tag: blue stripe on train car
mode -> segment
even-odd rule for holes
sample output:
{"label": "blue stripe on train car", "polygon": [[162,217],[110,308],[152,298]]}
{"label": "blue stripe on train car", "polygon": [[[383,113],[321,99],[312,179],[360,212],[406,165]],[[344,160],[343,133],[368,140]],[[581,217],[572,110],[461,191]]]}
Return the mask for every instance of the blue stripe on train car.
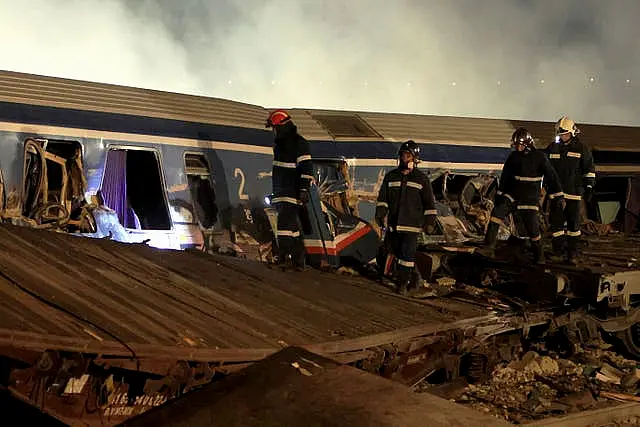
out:
{"label": "blue stripe on train car", "polygon": [[593,153],[594,163],[601,165],[609,165],[613,164],[624,165],[633,165],[640,164],[640,153],[636,152],[622,151],[613,151],[597,150],[593,150],[592,155]]}
{"label": "blue stripe on train car", "polygon": [[56,126],[105,131],[205,140],[216,140],[233,141],[244,144],[260,146],[271,146],[272,138],[268,131],[223,125],[206,124],[169,119],[100,112],[12,103],[0,102],[0,121]]}
{"label": "blue stripe on train car", "polygon": [[[421,159],[425,161],[436,162],[471,163],[490,163],[503,164],[511,150],[509,147],[468,146],[444,144],[435,142],[427,144],[420,144],[421,154]],[[312,156],[330,158],[342,156],[346,158],[371,159],[393,159],[397,158],[399,143],[378,141],[342,142],[314,142],[311,145]]]}
{"label": "blue stripe on train car", "polygon": [[[168,119],[100,112],[12,103],[0,102],[0,121],[5,121],[40,125],[57,126],[104,131],[215,141],[222,140],[257,146],[268,147],[272,145],[272,136],[268,131],[224,125],[216,125]],[[435,162],[474,163],[502,163],[508,154],[509,148],[453,145],[436,143],[421,144],[422,156],[424,160]],[[337,142],[331,141],[312,141],[311,146],[313,156],[335,158],[341,156],[348,158],[375,159],[393,159],[397,157],[397,150],[400,144],[382,141]]]}

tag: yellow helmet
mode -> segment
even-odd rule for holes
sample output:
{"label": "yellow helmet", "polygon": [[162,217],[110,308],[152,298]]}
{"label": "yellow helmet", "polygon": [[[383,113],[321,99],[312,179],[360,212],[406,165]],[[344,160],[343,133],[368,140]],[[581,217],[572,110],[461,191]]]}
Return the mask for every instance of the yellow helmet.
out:
{"label": "yellow helmet", "polygon": [[574,121],[565,116],[563,116],[556,122],[555,127],[555,134],[558,135],[570,133],[574,136],[579,133],[579,132]]}

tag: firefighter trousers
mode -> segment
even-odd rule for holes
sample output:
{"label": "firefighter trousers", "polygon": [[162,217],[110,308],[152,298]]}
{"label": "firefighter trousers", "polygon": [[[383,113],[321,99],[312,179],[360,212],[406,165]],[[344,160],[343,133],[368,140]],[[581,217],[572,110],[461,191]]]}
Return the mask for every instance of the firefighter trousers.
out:
{"label": "firefighter trousers", "polygon": [[496,201],[485,237],[485,244],[490,247],[494,248],[496,244],[500,226],[504,224],[504,220],[509,214],[513,212],[517,215],[523,231],[521,237],[526,237],[530,238],[533,252],[538,259],[541,255],[541,241],[540,224],[538,215],[539,209],[537,205],[529,205],[519,204],[517,205],[504,196],[500,195],[496,197]]}
{"label": "firefighter trousers", "polygon": [[276,234],[277,240],[277,253],[278,257],[281,261],[285,261],[287,256],[291,256],[292,262],[298,266],[303,266],[305,257],[301,223],[300,217],[301,211],[301,207],[296,204],[285,202],[275,203],[277,214],[277,230]]}
{"label": "firefighter trousers", "polygon": [[558,255],[562,255],[565,249],[570,257],[578,256],[578,245],[581,234],[581,214],[580,210],[581,200],[565,199],[566,205],[564,209],[558,201],[552,201],[550,208],[550,227],[552,234],[552,245],[554,254]]}
{"label": "firefighter trousers", "polygon": [[411,274],[415,265],[415,255],[417,248],[418,233],[402,232],[388,232],[385,237],[386,245],[388,250],[397,260],[397,269],[399,286],[408,286],[411,279]]}

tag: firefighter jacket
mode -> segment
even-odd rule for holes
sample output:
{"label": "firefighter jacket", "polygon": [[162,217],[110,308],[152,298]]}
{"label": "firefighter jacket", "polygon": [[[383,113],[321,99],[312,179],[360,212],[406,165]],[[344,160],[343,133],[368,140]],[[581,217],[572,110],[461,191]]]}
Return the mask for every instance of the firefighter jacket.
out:
{"label": "firefighter jacket", "polygon": [[577,137],[573,137],[568,143],[559,142],[555,142],[549,145],[546,150],[548,156],[551,164],[558,174],[565,198],[569,200],[580,200],[584,192],[585,187],[593,187],[595,182],[595,167],[591,152],[587,146],[580,141]]}
{"label": "firefighter jacket", "polygon": [[400,169],[393,169],[385,176],[378,196],[376,208],[376,217],[380,222],[386,215],[388,218],[388,225],[396,232],[420,233],[425,225],[426,215],[437,215],[431,184],[426,174],[415,168],[405,176]]}
{"label": "firefighter jacket", "polygon": [[272,175],[273,196],[272,203],[286,203],[299,204],[299,196],[301,190],[308,190],[311,183],[314,179],[313,174],[313,165],[311,159],[309,144],[303,137],[298,134],[296,126],[292,123],[287,123],[276,137],[275,142]]}
{"label": "firefighter jacket", "polygon": [[557,174],[544,152],[534,148],[529,151],[514,151],[510,153],[503,167],[498,192],[517,205],[518,209],[539,210],[539,202],[542,185],[544,184],[551,198],[563,197],[562,188]]}

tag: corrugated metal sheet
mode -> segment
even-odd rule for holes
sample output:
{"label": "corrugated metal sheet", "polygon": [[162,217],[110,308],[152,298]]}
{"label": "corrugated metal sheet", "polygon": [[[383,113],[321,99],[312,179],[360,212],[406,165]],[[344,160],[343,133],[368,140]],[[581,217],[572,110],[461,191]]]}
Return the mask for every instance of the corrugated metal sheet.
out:
{"label": "corrugated metal sheet", "polygon": [[160,357],[171,348],[181,350],[183,355],[202,350],[229,360],[244,360],[233,351],[244,350],[243,357],[265,357],[265,349],[276,349],[286,345],[305,345],[332,342],[392,331],[396,329],[481,315],[483,311],[458,303],[447,303],[445,312],[440,312],[441,307],[397,297],[371,283],[313,271],[302,273],[284,273],[269,269],[257,262],[176,251],[161,251],[141,245],[129,245],[19,227],[0,225],[0,345],[30,348],[63,348],[102,353],[128,354],[122,342],[149,357]]}
{"label": "corrugated metal sheet", "polygon": [[137,115],[212,124],[221,124],[264,129],[264,122],[266,118],[266,110],[258,106],[220,99],[186,95],[106,84],[88,82],[2,71],[0,75],[0,100],[8,102],[25,103],[46,106],[104,112]]}

